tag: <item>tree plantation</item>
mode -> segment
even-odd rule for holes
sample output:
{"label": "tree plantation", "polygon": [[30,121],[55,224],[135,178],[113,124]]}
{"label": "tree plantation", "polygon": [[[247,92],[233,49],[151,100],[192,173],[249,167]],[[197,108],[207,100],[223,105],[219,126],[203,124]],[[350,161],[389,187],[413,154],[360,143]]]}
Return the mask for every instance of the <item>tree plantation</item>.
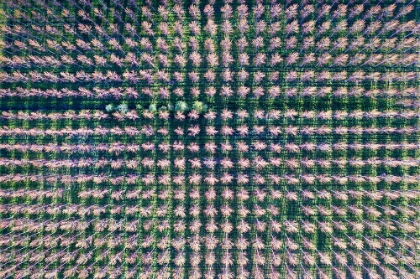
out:
{"label": "tree plantation", "polygon": [[52,279],[56,278],[101,279],[133,278],[148,279],[420,279],[420,6],[416,0],[129,0],[2,0],[0,4],[0,279]]}

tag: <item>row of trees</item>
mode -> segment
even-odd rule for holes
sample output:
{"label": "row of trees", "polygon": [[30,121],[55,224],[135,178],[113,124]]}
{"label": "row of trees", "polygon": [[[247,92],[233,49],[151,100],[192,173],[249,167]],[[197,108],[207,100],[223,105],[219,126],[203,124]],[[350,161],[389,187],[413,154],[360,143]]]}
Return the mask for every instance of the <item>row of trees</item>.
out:
{"label": "row of trees", "polygon": [[[6,83],[33,82],[49,82],[54,83],[67,82],[71,83],[82,82],[105,83],[118,82],[128,82],[132,84],[138,83],[143,81],[150,85],[151,84],[160,83],[168,85],[190,81],[193,86],[202,83],[212,83],[216,80],[220,80],[227,83],[225,86],[229,88],[230,82],[234,80],[234,73],[229,70],[220,73],[219,78],[217,78],[215,71],[207,70],[200,79],[200,73],[192,71],[186,74],[179,72],[175,72],[171,73],[172,78],[168,72],[154,72],[150,70],[131,71],[127,71],[121,75],[115,72],[109,72],[105,74],[97,70],[91,73],[81,70],[74,74],[67,72],[56,73],[52,72],[32,71],[25,73],[19,71],[5,72],[0,72],[0,81]],[[383,83],[400,82],[409,82],[417,80],[418,76],[415,71],[405,72],[390,71],[384,72],[367,72],[360,70],[352,72],[342,71],[330,72],[328,71],[316,72],[312,70],[303,72],[297,72],[291,68],[284,77],[284,81],[289,82],[303,83],[316,82],[324,83],[333,82],[345,82],[353,85],[357,85],[361,83],[379,82]],[[243,69],[237,73],[236,82],[245,82],[250,74]],[[254,74],[253,82],[259,86],[267,74],[259,71]],[[278,83],[279,81],[279,72],[270,72],[268,75],[268,81]],[[277,97],[281,92],[274,93],[266,89],[271,97]],[[228,93],[220,92],[222,96],[232,96],[234,92]],[[417,60],[416,56],[411,56],[410,64]],[[245,97],[247,94],[236,92],[241,97]],[[131,97],[137,97],[136,94],[130,92]],[[101,96],[100,92],[90,94]],[[205,95],[214,95],[206,92],[205,90]],[[108,97],[109,93],[103,97]],[[146,92],[141,92],[147,95]]]}
{"label": "row of trees", "polygon": [[[76,65],[82,67],[113,67],[117,66],[122,68],[155,67],[168,68],[172,65],[181,69],[186,68],[189,60],[192,66],[197,67],[202,66],[205,58],[206,68],[215,68],[219,66],[229,67],[237,64],[240,68],[249,66],[260,67],[267,65],[272,66],[279,66],[284,62],[284,66],[290,67],[297,66],[325,66],[346,67],[350,66],[354,67],[361,66],[371,67],[392,66],[408,67],[418,64],[416,55],[409,52],[397,54],[379,54],[375,53],[368,55],[364,54],[360,54],[353,56],[346,54],[317,54],[313,52],[306,52],[302,54],[298,52],[294,52],[285,56],[281,56],[277,53],[267,56],[267,54],[260,52],[256,54],[253,59],[246,53],[240,53],[236,59],[228,52],[223,52],[220,56],[214,53],[202,55],[195,51],[188,56],[188,61],[183,55],[176,55],[171,59],[166,55],[160,54],[155,56],[143,53],[140,57],[136,57],[134,53],[130,53],[125,57],[120,57],[113,55],[106,57],[95,55],[93,59],[79,53],[75,59],[67,55],[62,55],[59,60],[51,56],[39,56],[31,55],[27,58],[23,56],[12,56],[11,58],[3,57],[1,62],[5,65],[15,68],[24,67],[29,68],[48,67],[59,68],[65,66]],[[108,71],[107,73],[97,72],[91,76],[93,80],[99,82],[106,79],[116,81],[122,81],[121,77],[115,72]],[[61,80],[68,82],[74,82],[78,77],[65,72],[61,72]],[[168,77],[156,75],[158,79],[164,80]],[[35,76],[37,71],[32,71]]]}
{"label": "row of trees", "polygon": [[[390,175],[371,176],[363,175],[348,175],[344,176],[320,174],[321,175],[305,174],[297,176],[291,174],[281,176],[274,174],[268,175],[268,180],[260,174],[250,175],[242,173],[237,174],[236,178],[228,172],[219,177],[222,184],[232,184],[234,179],[241,185],[247,185],[250,183],[261,185],[268,183],[279,185],[283,182],[289,185],[297,185],[301,183],[308,184],[328,185],[332,183],[339,185],[344,185],[351,182],[361,185],[366,183],[374,185],[384,182],[391,184],[405,183],[410,184],[416,184],[420,178],[418,175],[406,175],[402,176]],[[109,183],[113,185],[120,185],[124,183],[131,185],[142,182],[147,186],[156,183],[156,174],[152,173],[145,173],[141,180],[134,174],[129,174],[121,176],[110,176],[107,174],[98,173],[94,175],[88,175],[82,174],[70,176],[71,175],[57,175],[55,174],[41,175],[12,174],[0,176],[0,182],[4,183],[11,182],[44,182],[55,183],[60,182],[66,185],[70,185],[76,183],[85,183],[89,182],[100,183]],[[188,179],[188,183],[192,185],[199,185],[203,184],[203,176],[197,173],[193,173],[187,177],[183,175],[177,175],[171,179],[168,175],[157,177],[163,179],[160,183],[167,181],[167,184],[184,185],[184,181]],[[214,181],[214,179],[219,179],[209,175],[207,181]]]}
{"label": "row of trees", "polygon": [[[360,184],[367,182],[371,186],[384,182],[389,184],[402,182],[413,185],[416,177],[408,177],[404,179],[399,179],[394,176],[388,176],[381,179],[377,177],[339,176],[330,177],[323,175],[316,177],[303,174],[301,181],[292,175],[286,175],[282,177],[275,175],[270,175],[271,182],[277,186],[283,178],[288,185],[300,183],[312,185],[316,182],[320,185],[331,183],[337,183],[340,190],[333,190],[329,191],[324,190],[314,191],[305,190],[297,191],[288,190],[284,192],[278,190],[258,188],[250,194],[242,185],[251,183],[248,177],[243,174],[239,173],[237,180],[241,188],[236,193],[226,188],[220,192],[225,201],[237,200],[244,203],[247,199],[256,200],[263,205],[274,200],[278,200],[284,197],[284,201],[310,201],[315,199],[319,202],[337,202],[342,201],[341,206],[348,201],[364,199],[375,202],[382,201],[388,203],[395,200],[400,202],[399,198],[409,202],[418,199],[419,193],[415,190],[385,190],[371,191],[351,190],[341,191],[341,187],[347,183]],[[182,187],[185,183],[185,175],[174,175],[173,184],[166,182],[172,180],[165,175],[160,175],[157,179],[150,174],[146,174],[141,180],[131,177],[125,181],[123,177],[105,179],[99,175],[91,179],[86,175],[80,175],[70,182],[68,178],[62,178],[61,182],[67,185],[84,183],[92,181],[95,185],[109,181],[113,185],[125,182],[132,186],[133,182],[145,184],[146,189],[142,191],[138,190],[115,190],[111,192],[106,189],[96,190],[84,190],[77,193],[78,197],[83,200],[91,198],[98,199],[111,199],[117,202],[141,199],[145,201],[157,199],[168,202],[172,199],[184,202],[188,198],[195,202],[203,198],[209,201],[216,199],[216,192],[213,187],[217,183],[212,183],[213,176],[207,176],[205,184],[208,190],[202,196],[197,188],[186,192]],[[37,191],[21,189],[14,193],[8,191],[2,192],[2,197],[6,198],[15,197],[27,197],[31,199],[40,199]],[[12,177],[1,177],[3,182],[13,181],[17,182],[26,180],[23,176],[16,175]],[[45,197],[58,197],[63,194],[63,189],[46,191]],[[223,181],[219,184],[228,185],[234,180],[231,175],[226,173],[220,178],[231,180],[227,182]],[[51,175],[45,178],[48,183],[57,183],[59,175]],[[157,181],[162,189],[155,192],[150,185]],[[316,214],[317,210],[307,208],[304,214],[309,215]],[[178,185],[182,188],[175,188],[171,197],[171,191],[165,186]],[[256,179],[262,180],[261,175],[255,175],[253,183],[261,184]],[[195,181],[190,181],[198,174],[192,174],[189,182],[194,185],[200,185]],[[389,204],[385,207],[374,205],[390,213]],[[32,175],[31,182],[44,180]],[[333,212],[328,209],[323,209],[323,212]],[[337,211],[346,215],[345,211]],[[163,208],[168,208],[166,203]],[[89,209],[84,208],[83,212]],[[202,210],[198,207],[198,212]],[[234,211],[226,209],[232,213]],[[409,206],[413,209],[417,208]]]}
{"label": "row of trees", "polygon": [[[249,200],[249,199],[261,202],[268,200],[272,201],[284,198],[289,201],[303,200],[307,201],[316,200],[323,200],[328,201],[332,199],[339,201],[348,201],[362,199],[376,202],[382,200],[394,201],[399,199],[410,200],[417,200],[420,196],[420,191],[416,190],[348,190],[343,189],[337,190],[304,190],[296,192],[292,191],[282,192],[278,190],[261,188],[254,190],[239,189],[236,193],[229,188],[220,189],[221,193],[220,198],[229,201],[238,200],[242,202]],[[150,189],[144,190],[135,189],[129,190],[118,190],[112,191],[108,189],[95,189],[83,190],[78,193],[79,198],[86,199],[92,198],[99,199],[106,199],[110,198],[116,201],[125,201],[141,199],[146,200],[150,200],[156,197],[162,200],[175,199],[173,200],[185,201],[188,196],[194,200],[202,198],[196,189],[187,190],[182,188],[173,189],[173,196],[169,195],[170,193],[169,189],[164,189],[158,192],[151,192]],[[15,199],[22,198],[32,200],[40,200],[44,198],[61,199],[65,196],[67,190],[59,188],[51,190],[42,190],[21,188],[14,190],[0,190],[0,198],[5,199]],[[95,214],[95,209],[101,209],[110,210],[116,214],[118,210],[124,211],[124,208],[132,214],[136,213],[140,208],[137,206],[130,206],[126,204],[120,205],[110,205],[102,206],[94,205],[84,206],[75,204],[73,205],[60,205],[61,211],[65,214],[72,214],[77,212],[69,208],[79,209],[86,214]],[[397,211],[404,213],[400,208],[406,208],[406,206],[412,209],[417,208],[410,205],[387,206],[377,206],[387,212],[386,214],[394,215]],[[216,192],[213,187],[209,187],[204,193],[203,197],[208,201],[212,201],[216,199]],[[125,182],[130,185],[140,182],[140,177],[132,176],[129,182],[128,178]],[[222,206],[220,209],[223,215],[235,213],[233,211]],[[105,181],[104,177],[97,177],[94,183],[100,183]],[[1,210],[8,210],[9,206],[15,205],[5,203]],[[267,210],[273,209],[273,205],[268,205]],[[151,177],[147,176],[148,180],[142,182],[149,183]],[[185,212],[185,208],[180,204],[179,210],[183,209]],[[183,179],[176,175],[175,179]],[[20,208],[25,211],[26,206]],[[230,174],[223,174],[227,177]],[[184,216],[180,213],[180,217]],[[38,205],[42,207],[45,205]]]}
{"label": "row of trees", "polygon": [[[138,214],[144,218],[153,217],[153,206],[147,206],[143,207],[135,206],[98,206],[94,205],[89,207],[74,205],[40,205],[42,204],[24,206],[18,205],[5,205],[0,206],[0,212],[3,214],[16,214],[37,215],[43,212],[52,215],[57,216],[61,214],[71,215],[75,214],[81,217],[92,216],[104,216],[108,213],[115,215],[125,214],[128,216],[135,216]],[[332,216],[340,220],[344,217],[348,218],[349,222],[351,217],[356,218],[362,216],[377,218],[384,216],[395,216],[392,218],[400,218],[397,216],[402,216],[416,218],[416,207],[404,206],[381,206],[377,205],[373,206],[361,206],[354,204],[348,204],[344,206],[334,206],[330,209],[322,205],[304,206],[299,207],[304,216]],[[259,217],[263,216],[266,212],[276,216],[279,214],[279,208],[272,205],[266,210],[255,202],[254,208],[250,210],[243,205],[239,206],[239,216],[244,218],[251,214],[255,214]],[[223,205],[219,212],[212,203],[203,209],[197,208],[199,215],[201,211],[205,217],[232,217],[233,209],[228,205]],[[317,225],[306,221],[302,221],[303,231],[307,233],[315,233]],[[168,212],[167,204],[156,208],[156,217],[165,217]],[[131,227],[126,231],[137,231],[138,221],[128,222],[125,225]],[[196,215],[189,212],[180,214],[183,216],[177,215],[176,220],[182,220],[188,215],[196,217]],[[286,196],[286,201],[297,201],[298,197],[294,198],[289,192]],[[175,211],[185,212],[185,207],[181,206],[176,206]],[[409,232],[415,232],[415,227],[411,226],[405,229]],[[86,194],[78,193],[83,200],[90,197]],[[363,231],[365,225],[353,228]],[[124,230],[124,222],[118,226],[120,230]],[[101,225],[102,230],[108,227],[108,224]],[[411,195],[418,199],[418,192]],[[186,228],[175,228],[177,232]],[[389,229],[395,231],[397,228]],[[97,196],[92,194],[93,198]],[[377,225],[380,231],[380,225]],[[375,197],[375,201],[379,200]],[[195,209],[194,205],[191,209]]]}
{"label": "row of trees", "polygon": [[[61,129],[40,129],[34,128],[27,130],[19,128],[12,128],[4,127],[0,129],[0,137],[8,136],[11,137],[22,135],[29,136],[71,136],[75,137],[80,136],[94,136],[119,135],[136,136],[142,134],[149,136],[155,135],[155,129],[148,125],[144,125],[140,130],[131,126],[127,126],[122,129],[118,127],[108,129],[99,126],[93,129],[84,128],[74,129],[69,128]],[[389,126],[378,128],[374,127],[370,128],[366,128],[359,126],[348,127],[344,126],[333,128],[323,125],[318,127],[308,126],[291,126],[285,127],[272,125],[274,126],[268,129],[273,136],[277,136],[283,134],[295,136],[302,135],[326,135],[330,134],[341,135],[345,135],[349,134],[358,135],[367,134],[371,135],[376,134],[393,134],[414,135],[418,133],[419,129],[415,126],[408,126],[401,128],[397,128]],[[201,128],[197,125],[191,125],[186,128],[188,136],[195,137],[200,134]],[[234,129],[224,124],[219,131],[224,136],[231,136],[236,134]],[[262,134],[266,127],[264,126],[254,126],[255,134]],[[184,128],[178,127],[172,131],[179,136],[184,135]],[[219,132],[207,130],[206,133],[215,135]],[[227,142],[226,150],[232,149]],[[166,132],[162,134],[168,134]]]}
{"label": "row of trees", "polygon": [[[134,144],[123,144],[119,142],[115,142],[111,144],[106,144],[100,143],[95,145],[85,144],[70,144],[64,143],[59,145],[54,143],[42,145],[38,144],[0,144],[0,149],[10,151],[46,153],[76,153],[105,152],[117,155],[127,152],[130,153],[136,153],[141,150],[146,151],[151,151],[158,150],[165,154],[171,151],[184,151],[184,147],[193,153],[198,152],[202,147],[198,146],[198,151],[196,143],[191,143],[187,146],[180,147],[177,143],[173,146],[168,143],[164,143],[156,144],[151,142],[143,143],[142,145]],[[380,150],[417,150],[419,147],[419,143],[391,142],[385,144],[373,143],[355,143],[339,142],[331,144],[329,143],[320,143],[306,142],[299,144],[291,142],[283,145],[273,143],[265,144],[256,142],[251,148],[258,150],[267,150],[275,153],[279,153],[283,150],[289,153],[298,153],[304,151],[309,151],[326,152],[352,150],[356,151],[367,150],[375,151]],[[205,151],[214,154],[217,150],[222,149],[222,145],[209,141],[204,146]],[[247,152],[251,147],[245,142],[237,142],[234,148],[240,152]]]}
{"label": "row of trees", "polygon": [[[390,84],[389,88],[381,89],[365,89],[361,87],[340,87],[334,88],[327,86],[319,87],[311,86],[300,88],[293,87],[281,88],[277,86],[273,86],[265,88],[259,85],[252,90],[252,94],[257,97],[267,96],[286,97],[323,97],[327,96],[342,97],[419,97],[419,92],[415,87],[393,88]],[[29,89],[25,88],[17,87],[16,90],[6,89],[0,89],[0,97],[18,97],[22,98],[29,97],[38,97],[47,98],[52,97],[56,98],[73,97],[78,97],[98,99],[108,98],[119,99],[123,98],[136,99],[142,96],[147,96],[151,97],[158,96],[168,98],[167,94],[163,95],[163,91],[159,93],[152,88],[144,87],[140,90],[130,87],[123,88],[121,87],[108,89],[95,87],[91,90],[80,86],[78,90],[74,90],[66,88],[60,90],[54,89],[43,90],[38,88],[33,88]],[[201,94],[211,97],[214,97],[218,91],[224,94],[221,96],[233,96],[234,90],[227,85],[218,90],[214,86],[210,86],[203,91],[197,88],[193,88],[190,90],[193,95],[197,97]],[[176,96],[181,97],[186,93],[186,89],[178,88],[173,89],[163,88],[169,94],[173,94]],[[240,88],[251,95],[251,88]]]}
{"label": "row of trees", "polygon": [[[257,110],[251,111],[239,110],[233,111],[228,109],[224,109],[218,112],[212,112],[212,116],[216,119],[228,120],[234,118],[234,115],[240,119],[246,119],[250,117],[257,119],[270,119],[277,120],[283,118],[294,120],[301,119],[338,120],[358,119],[396,118],[411,119],[416,118],[420,116],[418,112],[411,110],[401,111],[403,110],[387,110],[383,111],[373,110],[354,110],[350,111],[338,110],[315,110],[297,111],[293,109],[283,111],[279,110]],[[82,110],[78,111],[71,110],[60,113],[56,112],[46,113],[33,111],[29,112],[20,111],[16,112],[12,111],[2,111],[0,118],[10,120],[60,120],[64,119],[75,120],[101,120],[109,118],[109,115],[100,110]],[[121,112],[116,112],[111,115],[119,120],[129,119],[134,120],[142,117],[134,110],[128,111],[128,108],[124,110],[117,108]],[[200,112],[193,109],[187,115],[189,119],[194,120],[199,118]],[[177,110],[182,113],[181,108]],[[203,116],[208,116],[211,114],[206,114]],[[149,112],[154,112],[149,109]]]}
{"label": "row of trees", "polygon": [[[90,61],[102,66],[108,64],[107,59],[113,63],[114,58],[118,58],[127,65],[138,66],[141,61],[149,55],[156,57],[162,62],[172,50],[185,60],[185,54],[190,51],[194,52],[201,48],[197,38],[192,36],[188,38],[175,36],[171,38],[159,37],[155,40],[144,37],[140,39],[129,37],[125,37],[123,42],[119,43],[116,38],[108,38],[108,41],[100,41],[95,36],[92,40],[87,40],[79,36],[77,39],[68,41],[64,40],[60,42],[53,39],[40,40],[36,37],[27,38],[17,37],[10,44],[4,43],[5,48],[21,52],[15,56],[16,61],[30,61],[35,63],[44,61],[52,66],[60,62],[54,56],[48,55],[55,51],[60,55],[62,60],[69,60],[65,63],[77,60],[81,62],[86,59],[94,59]],[[390,37],[385,40],[381,37],[360,35],[351,37],[342,35],[324,37],[324,33],[313,37],[313,34],[305,34],[305,38],[291,36],[281,39],[277,34],[281,27],[279,22],[270,23],[268,28],[269,38],[261,36],[265,34],[258,34],[254,37],[241,34],[232,42],[232,37],[226,35],[222,40],[215,37],[204,38],[203,50],[217,58],[216,46],[229,53],[233,48],[241,53],[246,53],[248,46],[253,47],[254,53],[261,51],[275,52],[284,54],[290,51],[297,50],[312,52],[321,51],[330,54],[336,55],[342,52],[366,50],[384,54],[399,52],[408,52],[418,44],[414,37],[409,36],[401,37]],[[33,30],[27,30],[23,27],[13,28],[4,25],[1,31],[12,37],[16,32],[29,34]],[[230,23],[226,22],[220,26],[216,25],[212,21],[210,26],[204,29],[230,28]],[[197,35],[201,33],[196,21],[189,24]],[[403,28],[416,28],[414,21],[409,21]],[[325,32],[332,25],[325,23],[321,26],[317,26]],[[265,29],[265,22],[261,21],[256,24],[261,31]],[[26,58],[23,54],[31,49],[37,51]],[[144,56],[136,57],[138,50],[148,53]],[[240,20],[238,28],[247,26],[246,22]],[[95,55],[96,51],[103,51],[106,56]],[[309,25],[312,30],[316,29],[312,21]],[[156,50],[160,52],[157,56],[152,55]],[[125,57],[115,56],[116,51]],[[88,53],[90,58],[86,57],[84,53]],[[303,42],[299,46],[298,41]],[[393,35],[400,33],[396,31]],[[205,58],[208,62],[212,60]],[[408,30],[414,32],[418,30]],[[193,59],[194,55],[189,57]],[[146,58],[144,62],[148,63]]]}
{"label": "row of trees", "polygon": [[[332,167],[338,167],[342,168],[349,167],[364,167],[369,166],[376,167],[380,166],[395,167],[408,167],[417,168],[420,164],[420,160],[414,158],[406,157],[403,159],[383,158],[383,159],[372,158],[364,160],[358,158],[340,159],[327,160],[317,159],[288,159],[284,160],[278,157],[269,157],[267,160],[260,156],[258,156],[253,159],[241,158],[234,161],[227,157],[215,160],[210,158],[201,160],[198,158],[194,158],[186,160],[182,157],[175,158],[173,162],[166,159],[160,159],[155,162],[154,158],[145,157],[141,160],[132,159],[128,160],[119,159],[115,160],[97,159],[87,158],[76,160],[66,160],[44,159],[33,160],[0,158],[0,167],[8,168],[23,167],[46,168],[53,170],[64,168],[89,168],[87,167],[102,168],[111,167],[111,169],[116,170],[125,168],[130,169],[136,169],[140,166],[147,169],[152,169],[156,168],[163,169],[169,169],[173,163],[175,169],[185,169],[187,161],[189,167],[193,169],[201,169],[204,165],[211,170],[220,165],[221,169],[236,169],[247,170],[254,169],[258,170],[285,167],[291,170],[307,170],[316,167],[321,167],[328,170]],[[219,180],[213,177],[208,183],[213,184]],[[206,183],[210,178],[205,178]]]}

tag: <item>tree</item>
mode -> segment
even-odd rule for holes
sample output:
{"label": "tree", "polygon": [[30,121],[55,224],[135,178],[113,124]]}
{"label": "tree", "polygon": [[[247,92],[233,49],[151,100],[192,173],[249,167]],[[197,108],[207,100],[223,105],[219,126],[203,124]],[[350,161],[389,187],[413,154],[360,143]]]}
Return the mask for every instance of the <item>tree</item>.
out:
{"label": "tree", "polygon": [[224,51],[222,54],[222,61],[223,65],[228,66],[233,62],[234,62],[233,56],[227,51]]}
{"label": "tree", "polygon": [[114,111],[115,108],[114,108],[113,104],[108,104],[105,108],[105,109],[107,112],[111,112]]}
{"label": "tree", "polygon": [[258,67],[264,64],[265,64],[266,56],[266,54],[264,53],[257,53],[257,54],[254,59],[254,65]]}
{"label": "tree", "polygon": [[196,51],[195,51],[191,53],[189,59],[190,57],[191,63],[192,61],[193,66],[197,67],[200,66],[200,65],[202,61],[201,55]]}
{"label": "tree", "polygon": [[195,101],[192,106],[192,109],[196,111],[196,112],[202,114],[200,113],[204,113],[206,112],[208,108],[207,105],[202,102],[198,101]]}
{"label": "tree", "polygon": [[212,19],[209,19],[207,22],[206,26],[204,27],[204,31],[205,31],[211,35],[212,36],[214,36],[217,32],[217,27],[218,27]]}
{"label": "tree", "polygon": [[178,101],[175,105],[175,111],[179,112],[183,113],[181,112],[186,112],[189,108],[186,102],[182,101]]}
{"label": "tree", "polygon": [[245,86],[240,86],[237,91],[237,94],[242,98],[246,98],[246,97],[250,91],[250,88]]}
{"label": "tree", "polygon": [[125,114],[129,111],[128,106],[127,104],[121,104],[119,105],[118,105],[116,109],[120,112],[120,113]]}
{"label": "tree", "polygon": [[218,56],[214,53],[210,53],[207,57],[207,59],[206,57],[208,63],[210,67],[213,67],[218,66]]}
{"label": "tree", "polygon": [[[204,75],[204,76],[207,80],[209,82],[213,82],[215,80],[216,76],[214,72],[210,70],[208,70]],[[206,93],[207,91],[214,87],[208,87],[210,88],[206,89]],[[214,92],[213,96],[215,94],[215,90],[212,90],[208,92]]]}

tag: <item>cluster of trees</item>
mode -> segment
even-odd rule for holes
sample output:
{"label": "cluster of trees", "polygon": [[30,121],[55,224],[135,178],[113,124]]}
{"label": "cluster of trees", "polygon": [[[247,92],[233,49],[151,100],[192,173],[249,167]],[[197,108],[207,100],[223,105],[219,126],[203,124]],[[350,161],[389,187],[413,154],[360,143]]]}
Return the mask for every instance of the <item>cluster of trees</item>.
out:
{"label": "cluster of trees", "polygon": [[[206,233],[200,237],[198,233],[202,224],[193,220],[188,227],[182,223],[176,225],[173,238],[166,234],[157,236],[154,230],[165,232],[169,228],[163,219],[156,223],[151,220],[144,223],[141,237],[134,228],[138,226],[137,220],[123,222],[113,219],[71,220],[64,220],[57,224],[52,220],[37,222],[27,218],[18,218],[13,221],[7,220],[0,223],[3,229],[13,228],[15,232],[28,231],[29,235],[15,237],[3,236],[0,240],[0,246],[3,251],[0,263],[9,266],[1,271],[5,278],[14,274],[22,274],[26,269],[21,264],[28,262],[32,265],[43,261],[45,268],[33,270],[38,274],[34,277],[56,278],[62,271],[68,277],[87,278],[91,274],[96,278],[112,277],[116,268],[123,274],[123,267],[127,267],[123,275],[131,278],[138,272],[147,272],[149,266],[163,270],[175,278],[183,278],[186,266],[191,265],[189,276],[196,278],[214,278],[216,265],[222,265],[220,273],[236,274],[242,278],[248,278],[251,273],[259,278],[282,278],[278,270],[286,268],[297,276],[299,270],[312,278],[314,271],[319,274],[332,269],[337,278],[346,278],[347,271],[354,278],[363,278],[365,270],[370,272],[368,278],[396,278],[402,274],[405,278],[415,278],[416,274],[415,250],[416,239],[392,234],[386,236],[370,235],[356,235],[349,230],[367,226],[371,230],[376,231],[377,223],[361,220],[357,222],[323,221],[308,222],[304,221],[286,220],[282,223],[272,220],[279,212],[272,208],[269,217],[255,217],[256,232],[250,232],[251,225],[242,219],[235,225],[228,220],[216,225],[211,217],[204,223]],[[311,235],[320,227],[320,235],[329,239],[333,245],[331,250],[321,250]],[[34,248],[42,243],[47,248],[41,252],[17,250],[17,257],[10,261],[11,252],[28,244]],[[413,224],[395,221],[382,225],[394,232],[396,226],[410,230]],[[40,231],[53,232],[62,231],[67,233],[57,238],[50,235],[38,235]],[[263,237],[266,221],[269,221],[271,230],[268,241]],[[95,234],[87,237],[82,232],[94,227]],[[100,265],[100,269],[87,269],[86,274],[81,268],[87,264],[91,267]],[[214,233],[219,224],[223,236],[218,238]],[[187,238],[182,234],[185,229],[193,233]],[[234,231],[238,231],[238,236],[234,240],[230,234]],[[67,248],[74,245],[78,249],[70,252]],[[333,234],[334,230],[342,231],[339,237]],[[148,278],[154,275],[152,269],[149,275],[141,278]],[[270,275],[267,277],[265,271],[268,265]],[[298,234],[300,229],[305,230],[305,235]],[[165,269],[169,264],[175,264],[171,269]],[[175,214],[182,216],[182,211],[177,210]],[[216,252],[221,254],[221,258],[216,258]],[[143,265],[137,270],[139,261]],[[280,232],[284,232],[282,241]],[[203,263],[207,268],[201,269]],[[187,247],[191,252],[186,254]],[[225,207],[223,212],[229,212]]]}

